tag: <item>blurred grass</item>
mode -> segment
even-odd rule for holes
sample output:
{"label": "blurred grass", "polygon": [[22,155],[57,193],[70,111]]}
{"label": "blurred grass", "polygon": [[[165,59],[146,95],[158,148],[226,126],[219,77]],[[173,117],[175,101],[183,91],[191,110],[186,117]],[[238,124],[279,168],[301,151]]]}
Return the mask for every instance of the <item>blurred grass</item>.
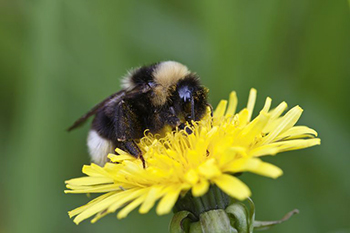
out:
{"label": "blurred grass", "polygon": [[65,212],[88,201],[85,195],[63,195],[64,180],[81,175],[81,165],[89,162],[85,144],[85,139],[88,127],[69,134],[64,131],[74,120],[100,100],[119,89],[119,79],[129,68],[162,60],[178,60],[201,76],[204,84],[210,88],[210,100],[214,105],[232,90],[237,90],[241,108],[246,102],[250,87],[258,88],[258,106],[262,106],[265,96],[271,96],[275,104],[286,99],[290,106],[300,104],[305,110],[300,123],[315,128],[319,133],[323,144],[319,147],[293,152],[267,159],[283,169],[286,174],[276,181],[246,173],[242,178],[251,187],[257,207],[257,217],[262,220],[278,219],[294,208],[299,208],[301,213],[282,225],[274,227],[270,232],[350,232],[349,212],[350,202],[349,168],[350,112],[348,91],[350,87],[350,26],[348,1],[280,1],[276,0],[254,1],[223,1],[219,3],[212,1],[108,1],[56,0],[46,1],[2,0],[0,4],[0,78],[1,85],[0,144],[3,153],[0,174],[0,232],[142,232],[146,229],[151,232],[166,232],[170,216],[157,217],[154,212],[141,216],[136,211],[124,220],[118,222],[112,214],[92,225],[87,221],[76,227]]}

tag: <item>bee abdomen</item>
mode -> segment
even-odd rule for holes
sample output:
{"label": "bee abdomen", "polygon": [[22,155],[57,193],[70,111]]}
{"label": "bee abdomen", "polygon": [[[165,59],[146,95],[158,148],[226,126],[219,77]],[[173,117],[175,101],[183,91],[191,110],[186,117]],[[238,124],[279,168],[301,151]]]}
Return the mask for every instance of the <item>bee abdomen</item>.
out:
{"label": "bee abdomen", "polygon": [[93,130],[90,130],[88,135],[87,142],[89,153],[91,157],[92,162],[93,162],[101,166],[102,166],[106,163],[108,159],[107,156],[109,153],[113,153],[115,147],[112,141],[106,139],[101,137],[97,132],[98,131],[91,129]]}

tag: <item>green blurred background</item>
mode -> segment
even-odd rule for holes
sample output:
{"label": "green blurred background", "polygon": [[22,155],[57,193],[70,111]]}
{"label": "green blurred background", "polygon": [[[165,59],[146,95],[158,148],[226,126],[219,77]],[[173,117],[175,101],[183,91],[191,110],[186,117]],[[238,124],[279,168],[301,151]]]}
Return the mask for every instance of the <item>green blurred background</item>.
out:
{"label": "green blurred background", "polygon": [[183,63],[201,76],[204,84],[210,88],[210,101],[214,106],[232,90],[237,90],[241,108],[246,103],[249,89],[254,86],[258,91],[257,109],[261,108],[265,98],[270,95],[275,106],[285,99],[290,107],[299,104],[305,109],[299,124],[304,124],[316,129],[322,141],[321,146],[300,151],[290,152],[264,159],[281,167],[285,173],[281,178],[274,180],[251,174],[241,176],[252,190],[257,209],[257,218],[261,220],[272,220],[280,218],[287,212],[297,207],[301,213],[282,225],[272,228],[269,232],[330,232],[335,233],[350,232],[350,160],[349,147],[350,133],[349,108],[350,70],[350,24],[348,1],[293,0],[235,1],[152,1],[32,0],[0,0],[0,65],[1,97],[0,143],[2,154],[0,177],[0,231],[5,233],[36,232],[166,232],[171,215],[157,217],[153,210],[148,215],[141,215],[135,210],[127,219],[117,220],[114,214],[108,215],[95,224],[85,221],[77,227],[68,216],[66,211],[88,202],[86,195],[64,195],[64,180],[80,176],[82,165],[89,163],[85,142],[88,126],[71,133],[64,131],[68,126],[100,100],[119,89],[120,78],[129,68],[164,60],[175,60]]}

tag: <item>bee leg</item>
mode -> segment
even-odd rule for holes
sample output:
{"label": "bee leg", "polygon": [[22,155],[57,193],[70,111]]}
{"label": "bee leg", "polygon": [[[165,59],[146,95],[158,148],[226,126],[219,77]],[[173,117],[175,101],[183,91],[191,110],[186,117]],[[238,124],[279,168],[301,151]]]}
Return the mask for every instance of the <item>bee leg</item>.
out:
{"label": "bee leg", "polygon": [[182,124],[181,123],[178,117],[173,115],[168,116],[170,117],[164,118],[162,119],[168,119],[166,120],[169,125],[174,128],[178,127]]}
{"label": "bee leg", "polygon": [[120,145],[121,149],[125,150],[136,158],[140,158],[142,162],[144,169],[145,167],[145,161],[143,157],[140,149],[137,145],[134,139],[143,138],[143,131],[144,131],[140,122],[139,116],[135,112],[135,110],[131,107],[132,105],[126,101],[122,100],[116,105],[114,115],[114,127],[117,141]]}
{"label": "bee leg", "polygon": [[134,140],[130,140],[132,141],[126,141],[124,142],[124,146],[127,152],[128,152],[135,157],[140,159],[142,162],[144,170],[146,167],[145,161],[141,151]]}
{"label": "bee leg", "polygon": [[[181,123],[179,127],[179,129],[184,130],[185,130],[187,134],[192,134],[193,132],[189,127],[185,127],[188,126],[184,123]],[[190,124],[191,127],[192,125],[192,123],[188,123]]]}
{"label": "bee leg", "polygon": [[166,111],[161,111],[159,114],[160,119],[164,119],[166,124],[169,124],[171,127],[175,128],[181,125],[180,119],[176,116],[176,113],[173,107],[168,107],[170,108]]}
{"label": "bee leg", "polygon": [[139,157],[142,162],[143,168],[146,169],[145,159],[144,158],[142,154],[139,156]]}

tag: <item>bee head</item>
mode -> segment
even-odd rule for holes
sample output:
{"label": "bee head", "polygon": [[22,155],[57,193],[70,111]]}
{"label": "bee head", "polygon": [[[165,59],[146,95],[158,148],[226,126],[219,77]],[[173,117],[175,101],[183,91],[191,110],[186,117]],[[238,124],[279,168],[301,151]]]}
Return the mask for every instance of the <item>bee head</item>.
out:
{"label": "bee head", "polygon": [[203,116],[206,110],[207,102],[207,92],[205,88],[200,84],[199,79],[195,74],[191,73],[183,79],[179,80],[176,86],[176,97],[173,103],[175,108],[179,112],[181,112],[184,117],[186,121],[195,120],[195,121],[200,120]]}
{"label": "bee head", "polygon": [[152,106],[159,109],[170,107],[175,110],[175,114],[180,118],[187,121],[195,120],[196,121],[202,118],[206,110],[207,104],[207,90],[199,83],[199,78],[195,73],[191,73],[185,65],[174,61],[165,61],[142,67],[130,71],[123,81],[123,88],[130,93],[135,89],[135,92],[139,91],[143,94],[146,94],[144,98],[148,98]]}
{"label": "bee head", "polygon": [[151,97],[153,105],[158,107],[165,105],[171,96],[173,92],[177,82],[182,79],[190,73],[187,67],[180,63],[173,61],[165,61],[156,64],[152,73],[152,80],[154,84],[152,88],[152,93]]}

